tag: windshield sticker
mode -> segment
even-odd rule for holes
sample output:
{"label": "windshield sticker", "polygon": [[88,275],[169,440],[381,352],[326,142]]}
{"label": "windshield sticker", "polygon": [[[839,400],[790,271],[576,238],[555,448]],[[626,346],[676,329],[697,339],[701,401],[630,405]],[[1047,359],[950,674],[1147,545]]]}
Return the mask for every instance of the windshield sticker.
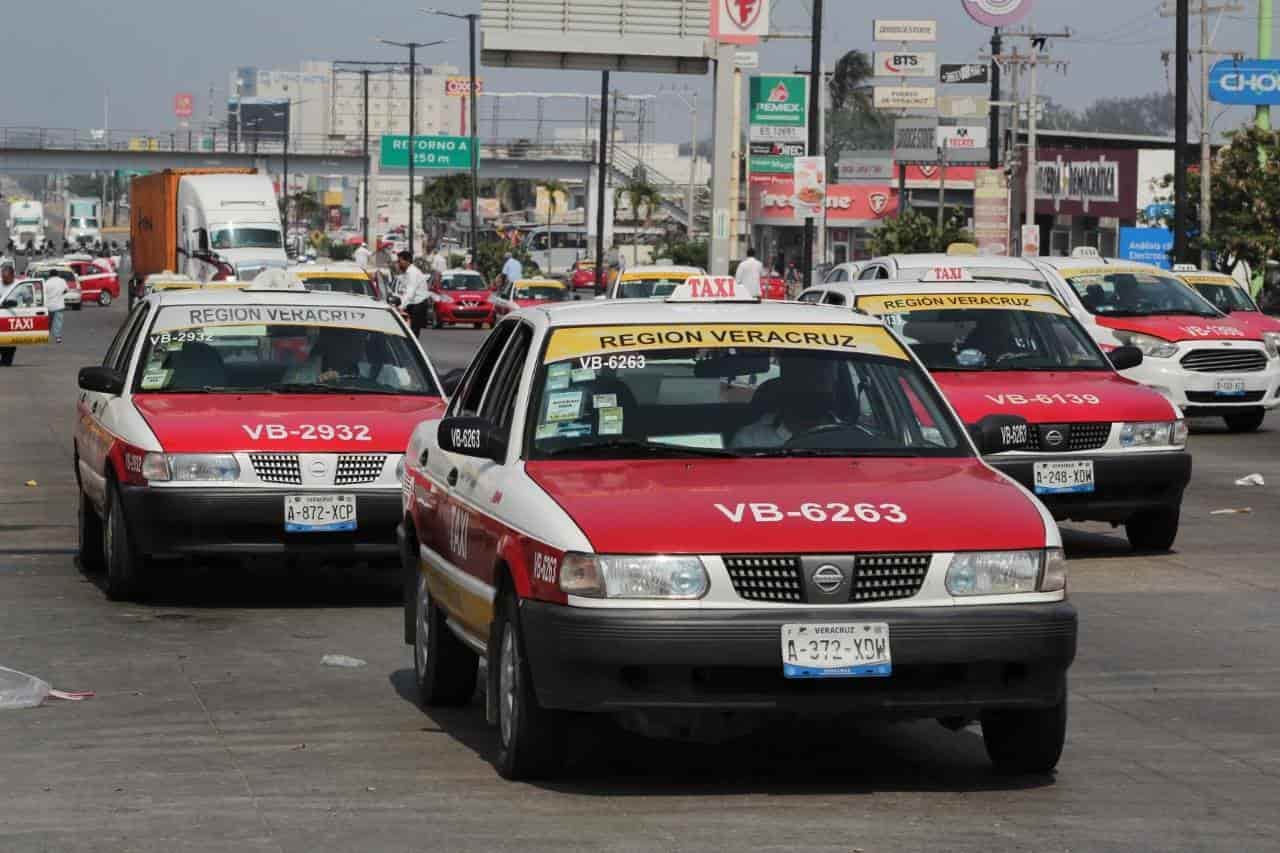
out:
{"label": "windshield sticker", "polygon": [[1052,296],[1037,294],[1005,294],[976,293],[972,294],[927,294],[862,296],[857,299],[857,307],[875,315],[897,315],[920,311],[943,310],[1015,310],[1057,314],[1067,317],[1068,311]]}
{"label": "windshield sticker", "polygon": [[535,439],[540,440],[552,438],[556,437],[559,425],[554,423],[548,423],[537,426],[535,433]]}
{"label": "windshield sticker", "polygon": [[545,421],[550,422],[573,421],[580,417],[583,397],[582,392],[572,391],[551,394],[548,399],[548,405]]}
{"label": "windshield sticker", "polygon": [[161,370],[145,372],[141,380],[140,386],[142,390],[155,390],[163,388],[166,386],[173,371],[161,369]]}
{"label": "windshield sticker", "polygon": [[617,394],[597,394],[593,396],[593,408],[598,409],[617,407]]}
{"label": "windshield sticker", "polygon": [[593,382],[596,378],[596,373],[594,369],[590,368],[574,368],[571,373],[571,380],[573,383],[588,382]]}
{"label": "windshield sticker", "polygon": [[757,347],[854,352],[908,360],[906,352],[881,326],[827,325],[682,324],[661,326],[639,326],[577,327],[556,329],[546,351],[545,363],[627,351],[684,348],[720,348]]}
{"label": "windshield sticker", "polygon": [[547,390],[560,390],[569,388],[572,367],[568,364],[557,364],[548,368]]}
{"label": "windshield sticker", "polygon": [[602,436],[607,435],[621,435],[623,430],[623,409],[619,407],[605,407],[598,410],[599,417],[598,434]]}

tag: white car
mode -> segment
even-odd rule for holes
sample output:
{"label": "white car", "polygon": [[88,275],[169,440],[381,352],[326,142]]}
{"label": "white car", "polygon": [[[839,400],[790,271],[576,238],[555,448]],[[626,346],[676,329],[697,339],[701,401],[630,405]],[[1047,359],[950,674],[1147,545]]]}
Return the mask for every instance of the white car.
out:
{"label": "white car", "polygon": [[864,267],[865,263],[856,261],[838,264],[829,270],[823,278],[822,284],[836,284],[856,280]]}
{"label": "white car", "polygon": [[876,280],[918,281],[940,268],[962,268],[976,280],[993,283],[1023,284],[1048,290],[1046,274],[1031,260],[1019,257],[935,254],[904,254],[884,256],[861,262],[861,268],[856,277],[857,281]]}
{"label": "white car", "polygon": [[1257,430],[1268,411],[1280,405],[1280,333],[1260,331],[1220,311],[1174,275],[1151,265],[1088,256],[1084,257],[1039,259],[1035,262],[1048,278],[1053,292],[1105,350],[1127,345],[1139,348],[1145,356],[1141,365],[1124,371],[1122,375],[1158,390],[1188,416],[1221,416],[1232,432]]}

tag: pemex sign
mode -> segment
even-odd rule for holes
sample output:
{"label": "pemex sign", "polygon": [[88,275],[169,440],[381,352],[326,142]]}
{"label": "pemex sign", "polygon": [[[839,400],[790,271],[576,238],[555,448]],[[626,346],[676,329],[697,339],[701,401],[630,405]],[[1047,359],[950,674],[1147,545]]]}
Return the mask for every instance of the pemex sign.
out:
{"label": "pemex sign", "polygon": [[796,75],[761,75],[750,78],[751,109],[750,120],[751,125],[766,125],[796,127],[805,127],[807,123],[807,78]]}

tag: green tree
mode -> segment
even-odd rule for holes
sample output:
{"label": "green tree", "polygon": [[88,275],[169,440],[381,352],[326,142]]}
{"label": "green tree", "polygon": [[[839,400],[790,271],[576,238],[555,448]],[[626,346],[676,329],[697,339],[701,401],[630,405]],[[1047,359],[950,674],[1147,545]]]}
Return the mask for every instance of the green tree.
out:
{"label": "green tree", "polygon": [[[308,229],[316,228],[322,212],[322,207],[314,193],[300,190],[289,196],[289,216],[292,223],[302,223]],[[281,215],[284,216],[284,203],[283,198],[280,202]],[[290,223],[285,223],[286,231],[289,227]]]}
{"label": "green tree", "polygon": [[654,246],[654,257],[668,259],[674,264],[679,265],[700,267],[705,269],[708,265],[709,249],[707,241],[703,240],[684,240],[678,235],[674,235],[669,233]]}
{"label": "green tree", "polygon": [[826,155],[834,162],[844,152],[857,150],[884,149],[892,147],[892,123],[884,118],[873,106],[869,84],[875,73],[870,56],[858,50],[850,50],[837,62],[829,84],[830,104],[827,125]]}
{"label": "green tree", "polygon": [[660,192],[641,174],[632,177],[623,185],[615,190],[614,202],[616,206],[621,198],[626,198],[631,211],[631,217],[633,228],[633,264],[638,264],[638,249],[640,232],[650,226],[654,214],[664,200]]}
{"label": "green tree", "polygon": [[547,256],[548,269],[543,272],[547,275],[554,275],[551,259],[552,238],[551,230],[559,199],[563,194],[567,199],[567,188],[561,181],[554,179],[547,179],[537,183],[537,187],[545,191],[547,198],[547,247],[548,251]]}
{"label": "green tree", "polygon": [[958,212],[953,212],[945,219],[942,231],[938,231],[935,215],[910,210],[894,218],[884,220],[872,235],[870,249],[872,256],[944,252],[949,245],[956,242],[967,242],[970,238],[964,227],[964,219]]}
{"label": "green tree", "polygon": [[438,242],[443,232],[443,222],[455,218],[459,200],[471,197],[471,176],[462,172],[438,177],[426,183],[422,191],[414,200],[420,205],[422,221],[432,243]]}

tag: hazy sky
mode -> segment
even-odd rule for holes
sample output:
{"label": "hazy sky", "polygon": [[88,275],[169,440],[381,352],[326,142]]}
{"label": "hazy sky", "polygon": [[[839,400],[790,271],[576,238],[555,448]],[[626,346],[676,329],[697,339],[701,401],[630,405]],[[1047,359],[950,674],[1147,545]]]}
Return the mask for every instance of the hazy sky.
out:
{"label": "hazy sky", "polygon": [[[417,11],[427,0],[346,0],[225,0],[198,3],[184,0],[63,0],[56,2],[6,2],[0,58],[7,82],[0,100],[0,126],[98,127],[103,123],[103,94],[110,89],[110,123],[113,128],[149,130],[173,127],[172,98],[177,91],[196,92],[196,117],[204,116],[211,83],[215,88],[215,102],[225,103],[227,74],[235,65],[293,69],[304,59],[397,59],[402,53],[370,42],[373,36],[423,40],[453,36],[457,41],[428,52],[427,60],[466,65],[466,23],[429,17]],[[1072,61],[1068,74],[1049,73],[1041,90],[1067,106],[1079,107],[1101,96],[1149,93],[1169,87],[1159,51],[1173,46],[1173,23],[1157,16],[1158,0],[1037,0],[1030,22],[1042,29],[1072,28],[1077,36],[1052,44],[1052,54]],[[871,49],[872,17],[935,18],[940,21],[939,62],[973,61],[991,34],[964,15],[959,0],[828,0],[823,57],[830,62],[850,48]],[[595,73],[481,69],[489,90],[599,91]],[[1253,54],[1255,0],[1244,0],[1247,12],[1221,16],[1214,47]],[[787,71],[808,63],[807,41],[774,41],[762,48],[761,69]],[[614,74],[622,91],[654,92],[662,85],[694,85],[709,96],[709,78]],[[661,99],[659,139],[682,140],[688,137],[689,113],[672,98]],[[774,29],[795,30],[808,26],[809,0],[775,0]],[[456,0],[445,9],[478,10],[481,0]],[[532,116],[534,106],[526,104],[522,114]]]}

